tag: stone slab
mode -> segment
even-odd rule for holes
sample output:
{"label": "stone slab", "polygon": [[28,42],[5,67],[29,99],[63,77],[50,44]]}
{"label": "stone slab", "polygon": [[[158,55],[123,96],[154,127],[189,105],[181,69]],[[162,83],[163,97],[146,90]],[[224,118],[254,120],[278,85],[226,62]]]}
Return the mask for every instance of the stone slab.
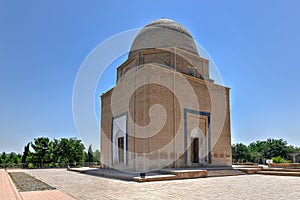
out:
{"label": "stone slab", "polygon": [[4,169],[0,169],[0,200],[21,200],[21,198],[19,194],[12,181],[7,173]]}
{"label": "stone slab", "polygon": [[57,190],[47,190],[43,191],[36,191],[24,192],[20,192],[21,195],[23,200],[58,200],[75,200],[75,199]]}
{"label": "stone slab", "polygon": [[300,176],[300,172],[295,172],[279,171],[270,171],[265,170],[256,172],[257,174],[270,175],[285,176],[295,176],[299,177]]}

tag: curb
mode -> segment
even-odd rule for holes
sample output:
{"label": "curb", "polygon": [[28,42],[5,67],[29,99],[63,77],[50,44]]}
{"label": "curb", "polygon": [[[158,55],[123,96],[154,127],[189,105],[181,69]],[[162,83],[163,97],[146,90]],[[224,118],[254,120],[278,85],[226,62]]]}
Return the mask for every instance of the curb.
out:
{"label": "curb", "polygon": [[16,188],[16,187],[7,171],[5,169],[5,173],[9,180],[10,184],[13,189],[16,199],[18,199],[23,200],[22,196],[20,194]]}

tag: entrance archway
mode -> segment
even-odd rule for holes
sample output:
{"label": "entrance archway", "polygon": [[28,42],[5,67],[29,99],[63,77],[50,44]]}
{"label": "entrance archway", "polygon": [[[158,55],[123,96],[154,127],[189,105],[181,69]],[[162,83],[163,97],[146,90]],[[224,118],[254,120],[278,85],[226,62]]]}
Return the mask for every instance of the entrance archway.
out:
{"label": "entrance archway", "polygon": [[191,134],[191,147],[190,145],[191,151],[191,162],[194,163],[206,164],[205,158],[206,152],[205,147],[206,145],[205,136],[203,132],[199,127],[196,127],[192,129]]}
{"label": "entrance archway", "polygon": [[126,135],[123,131],[119,130],[114,137],[113,142],[113,164],[122,163],[126,164]]}

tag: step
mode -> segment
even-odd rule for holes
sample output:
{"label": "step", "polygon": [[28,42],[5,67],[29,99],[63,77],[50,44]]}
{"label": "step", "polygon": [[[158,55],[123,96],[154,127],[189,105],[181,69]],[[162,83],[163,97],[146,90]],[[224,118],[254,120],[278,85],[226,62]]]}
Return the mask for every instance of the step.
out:
{"label": "step", "polygon": [[143,182],[158,181],[173,180],[177,179],[177,176],[176,175],[168,174],[163,174],[165,175],[161,175],[145,176],[144,178],[138,177],[133,177],[133,181],[138,182]]}
{"label": "step", "polygon": [[300,169],[296,169],[286,168],[268,168],[264,170],[269,171],[275,171],[290,172],[300,172]]}
{"label": "step", "polygon": [[207,170],[197,169],[161,169],[160,172],[165,173],[171,174],[177,176],[178,179],[193,178],[198,178],[207,177],[208,173],[208,171]]}
{"label": "step", "polygon": [[231,169],[233,170],[209,170],[208,173],[208,177],[213,177],[228,176],[246,175],[246,173],[242,171],[235,169]]}
{"label": "step", "polygon": [[286,176],[300,176],[300,172],[291,172],[275,171],[271,171],[263,170],[265,171],[260,171],[256,172],[257,174],[270,175]]}
{"label": "step", "polygon": [[254,174],[259,171],[263,170],[263,168],[262,167],[252,168],[254,167],[248,168],[245,167],[241,168],[236,168],[234,169],[242,171],[248,174]]}

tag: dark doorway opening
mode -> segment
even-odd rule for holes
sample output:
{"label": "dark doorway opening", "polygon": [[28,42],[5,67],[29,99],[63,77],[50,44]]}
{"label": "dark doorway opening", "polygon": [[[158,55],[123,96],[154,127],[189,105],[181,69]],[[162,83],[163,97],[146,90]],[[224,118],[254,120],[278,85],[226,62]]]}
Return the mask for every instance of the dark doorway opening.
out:
{"label": "dark doorway opening", "polygon": [[118,155],[119,161],[120,163],[124,163],[124,137],[120,137],[119,139],[118,137]]}
{"label": "dark doorway opening", "polygon": [[191,162],[194,163],[199,163],[199,138],[192,138],[191,149]]}

